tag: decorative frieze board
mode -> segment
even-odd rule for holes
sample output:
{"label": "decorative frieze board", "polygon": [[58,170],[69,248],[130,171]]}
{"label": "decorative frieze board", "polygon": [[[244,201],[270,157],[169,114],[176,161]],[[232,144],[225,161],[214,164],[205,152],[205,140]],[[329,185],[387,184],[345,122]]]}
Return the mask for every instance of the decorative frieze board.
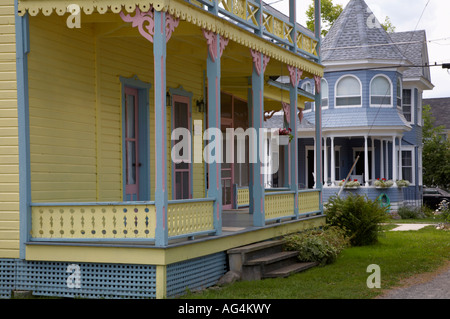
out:
{"label": "decorative frieze board", "polygon": [[[170,14],[173,18],[185,21],[194,24],[207,31],[211,31],[218,34],[222,37],[233,41],[255,51],[260,52],[268,57],[297,68],[306,72],[305,76],[314,75],[322,77],[324,72],[324,67],[293,52],[285,49],[253,33],[246,30],[235,24],[206,11],[185,1],[171,0],[137,0],[132,3],[124,0],[100,0],[96,1],[88,0],[77,0],[76,3],[80,8],[84,14],[90,15],[96,11],[100,14],[111,12],[118,14],[122,12],[130,14],[136,12],[137,7],[140,12],[147,12],[153,8],[157,11],[164,11]],[[41,11],[43,15],[48,16],[54,12],[60,16],[68,14],[67,7],[75,2],[72,0],[20,0],[18,7],[18,15],[23,16],[27,11],[30,16],[35,16]],[[297,41],[305,42],[306,36],[299,36]],[[314,40],[308,38],[310,42]]]}

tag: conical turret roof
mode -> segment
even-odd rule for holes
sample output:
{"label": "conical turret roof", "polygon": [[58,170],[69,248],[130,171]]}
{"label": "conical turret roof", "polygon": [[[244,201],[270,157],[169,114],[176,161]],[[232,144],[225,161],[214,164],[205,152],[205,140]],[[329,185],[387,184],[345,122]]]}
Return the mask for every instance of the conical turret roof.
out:
{"label": "conical turret roof", "polygon": [[340,16],[334,23],[322,43],[322,62],[326,65],[333,62],[352,61],[371,62],[379,64],[399,64],[406,65],[411,64],[388,35],[364,0],[351,0],[344,9]]}

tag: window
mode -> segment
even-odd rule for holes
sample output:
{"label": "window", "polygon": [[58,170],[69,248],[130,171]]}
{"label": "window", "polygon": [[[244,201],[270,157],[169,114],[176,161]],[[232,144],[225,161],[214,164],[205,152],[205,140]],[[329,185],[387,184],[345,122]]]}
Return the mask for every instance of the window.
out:
{"label": "window", "polygon": [[322,108],[326,108],[328,107],[329,95],[328,84],[326,80],[322,78],[321,83],[321,100]]}
{"label": "window", "polygon": [[413,170],[412,151],[410,150],[402,150],[402,179],[407,180],[412,184],[414,183],[413,178]]}
{"label": "window", "polygon": [[402,107],[402,85],[400,79],[397,79],[397,107],[400,108]]}
{"label": "window", "polygon": [[370,92],[370,104],[374,106],[392,106],[391,99],[392,94],[391,87],[391,83],[386,77],[382,76],[377,76],[371,81]]}
{"label": "window", "polygon": [[403,114],[405,118],[408,122],[411,122],[412,120],[412,98],[411,90],[409,89],[404,89],[403,91],[402,106]]}
{"label": "window", "polygon": [[[309,93],[313,93],[312,87],[310,82],[306,82],[302,84],[301,88],[305,91]],[[312,106],[314,102],[305,102],[305,107],[304,111],[310,111],[312,110]]]}
{"label": "window", "polygon": [[336,91],[336,107],[351,106],[361,106],[361,86],[360,82],[356,77],[352,76],[346,76],[342,78],[337,82]]}

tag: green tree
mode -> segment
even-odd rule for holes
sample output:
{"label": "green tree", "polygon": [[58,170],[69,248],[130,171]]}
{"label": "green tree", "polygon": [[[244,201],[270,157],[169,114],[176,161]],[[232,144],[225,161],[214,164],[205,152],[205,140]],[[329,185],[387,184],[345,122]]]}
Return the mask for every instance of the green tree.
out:
{"label": "green tree", "polygon": [[392,23],[389,17],[387,15],[385,18],[385,22],[380,25],[385,29],[386,32],[390,33],[394,33],[396,29],[396,28]]}
{"label": "green tree", "polygon": [[[321,0],[321,5],[322,31],[321,32],[322,36],[326,36],[333,23],[335,22],[341,13],[342,13],[343,9],[342,5],[338,4],[334,5],[332,0]],[[314,32],[315,28],[314,6],[314,2],[313,0],[306,12],[307,18],[307,28]]]}
{"label": "green tree", "polygon": [[423,134],[423,152],[422,156],[423,166],[423,181],[426,186],[437,186],[446,189],[450,189],[450,141],[445,139],[443,136],[443,126],[435,126],[435,119],[432,115],[430,105],[423,105],[423,118],[424,122],[422,134]]}

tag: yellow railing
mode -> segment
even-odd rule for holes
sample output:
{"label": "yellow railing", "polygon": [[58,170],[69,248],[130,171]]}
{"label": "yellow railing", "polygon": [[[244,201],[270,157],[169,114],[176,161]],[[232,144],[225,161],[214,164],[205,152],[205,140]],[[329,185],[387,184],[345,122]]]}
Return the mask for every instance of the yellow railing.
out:
{"label": "yellow railing", "polygon": [[315,212],[320,211],[320,192],[315,190],[310,190],[312,191],[300,191],[298,195],[298,206],[299,214],[303,214]]}
{"label": "yellow railing", "polygon": [[169,203],[167,216],[168,224],[168,233],[169,237],[176,237],[203,232],[214,231],[214,222],[213,218],[214,210],[214,201],[209,199],[205,200],[187,200],[180,203],[173,201]]}
{"label": "yellow railing", "polygon": [[34,204],[31,209],[32,221],[31,237],[37,239],[72,239],[76,240],[85,239],[154,239],[155,235],[156,217],[154,204],[143,204],[129,205],[125,203],[109,204],[94,203],[92,204]]}
{"label": "yellow railing", "polygon": [[264,205],[265,215],[265,220],[270,220],[279,219],[283,217],[290,217],[295,216],[294,209],[294,202],[295,196],[294,192],[276,192],[272,193],[265,193]]}

